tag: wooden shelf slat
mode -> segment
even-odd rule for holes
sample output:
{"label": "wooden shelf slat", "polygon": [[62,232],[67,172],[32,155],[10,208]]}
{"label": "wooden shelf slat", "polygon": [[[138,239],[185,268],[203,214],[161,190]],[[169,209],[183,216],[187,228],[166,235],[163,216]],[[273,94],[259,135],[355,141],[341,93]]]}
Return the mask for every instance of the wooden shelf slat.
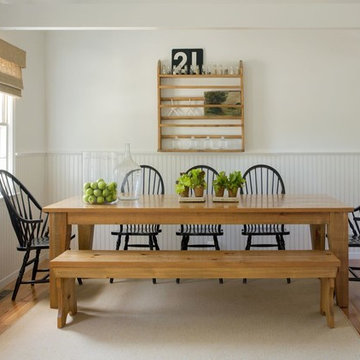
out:
{"label": "wooden shelf slat", "polygon": [[162,78],[240,78],[241,75],[239,74],[198,74],[200,75],[192,74],[175,75],[173,74],[159,74],[159,77]]}
{"label": "wooden shelf slat", "polygon": [[244,150],[239,148],[240,149],[208,149],[210,150],[204,149],[205,150],[199,149],[161,149],[158,151],[163,152],[244,152]]}
{"label": "wooden shelf slat", "polygon": [[164,104],[160,105],[160,108],[212,108],[216,107],[223,108],[240,108],[244,107],[240,104],[194,104]]}
{"label": "wooden shelf slat", "polygon": [[234,85],[160,85],[159,88],[162,89],[221,89],[236,90],[240,91],[241,90],[240,86]]}
{"label": "wooden shelf slat", "polygon": [[241,127],[244,125],[240,124],[162,124],[164,123],[160,124],[160,127]]}
{"label": "wooden shelf slat", "polygon": [[163,116],[162,115],[161,120],[207,120],[211,121],[216,120],[242,120],[243,118],[243,116],[237,116],[223,115],[221,116],[212,117],[206,116]]}
{"label": "wooden shelf slat", "polygon": [[200,135],[196,134],[198,135],[163,135],[162,138],[165,139],[172,139],[179,138],[179,139],[183,138],[188,139],[186,138],[192,139],[190,138],[201,139],[205,139],[209,137],[210,138],[215,139],[219,139],[223,138],[228,139],[241,139],[244,137],[241,135],[203,135],[205,134]]}
{"label": "wooden shelf slat", "polygon": [[205,97],[201,96],[191,96],[185,97],[175,96],[173,97],[161,97],[161,101],[165,102],[174,101],[204,101],[205,99]]}

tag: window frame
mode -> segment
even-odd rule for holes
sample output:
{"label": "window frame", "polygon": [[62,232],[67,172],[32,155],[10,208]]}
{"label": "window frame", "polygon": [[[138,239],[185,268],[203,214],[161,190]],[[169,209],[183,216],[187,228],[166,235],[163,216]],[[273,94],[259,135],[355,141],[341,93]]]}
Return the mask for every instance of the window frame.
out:
{"label": "window frame", "polygon": [[[5,131],[6,142],[4,150],[6,156],[1,159],[5,159],[5,165],[4,169],[12,173],[14,169],[14,136],[13,138],[14,130],[14,98],[11,96],[0,92],[0,125]],[[2,146],[1,142],[0,146]]]}

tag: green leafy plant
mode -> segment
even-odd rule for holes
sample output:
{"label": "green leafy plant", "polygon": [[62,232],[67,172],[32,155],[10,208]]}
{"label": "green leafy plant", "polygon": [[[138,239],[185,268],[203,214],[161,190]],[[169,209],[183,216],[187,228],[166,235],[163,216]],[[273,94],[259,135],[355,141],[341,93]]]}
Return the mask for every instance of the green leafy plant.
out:
{"label": "green leafy plant", "polygon": [[241,171],[235,171],[229,174],[227,187],[228,189],[237,188],[242,188],[246,181],[245,180],[242,176]]}
{"label": "green leafy plant", "polygon": [[220,171],[213,182],[215,193],[217,193],[220,191],[221,191],[226,188],[228,181],[225,171]]}
{"label": "green leafy plant", "polygon": [[236,196],[238,188],[242,188],[245,183],[245,179],[242,176],[241,172],[239,171],[235,171],[231,173],[230,173],[228,178],[228,182],[226,187],[229,193],[229,196]]}
{"label": "green leafy plant", "polygon": [[191,184],[191,188],[195,189],[197,187],[201,187],[205,189],[207,185],[205,179],[205,173],[202,169],[198,168],[196,168],[191,170],[190,170],[188,174],[190,176]]}
{"label": "green leafy plant", "polygon": [[176,184],[176,188],[175,186],[176,193],[185,197],[186,191],[188,195],[188,191],[191,186],[191,180],[190,176],[186,173],[180,173],[180,177],[177,179]]}

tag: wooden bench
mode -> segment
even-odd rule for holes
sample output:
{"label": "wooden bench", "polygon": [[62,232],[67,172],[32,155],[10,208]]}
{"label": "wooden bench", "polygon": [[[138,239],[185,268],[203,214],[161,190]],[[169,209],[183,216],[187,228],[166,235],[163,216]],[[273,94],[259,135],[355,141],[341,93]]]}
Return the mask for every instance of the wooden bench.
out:
{"label": "wooden bench", "polygon": [[208,251],[120,251],[68,250],[57,257],[50,262],[50,267],[55,276],[58,294],[58,317],[57,322],[58,328],[62,328],[66,323],[67,314],[75,315],[77,311],[77,304],[75,290],[75,278],[82,278],[238,278],[320,278],[321,282],[320,311],[326,318],[329,327],[334,327],[333,303],[335,278],[340,264],[339,260],[329,251]]}

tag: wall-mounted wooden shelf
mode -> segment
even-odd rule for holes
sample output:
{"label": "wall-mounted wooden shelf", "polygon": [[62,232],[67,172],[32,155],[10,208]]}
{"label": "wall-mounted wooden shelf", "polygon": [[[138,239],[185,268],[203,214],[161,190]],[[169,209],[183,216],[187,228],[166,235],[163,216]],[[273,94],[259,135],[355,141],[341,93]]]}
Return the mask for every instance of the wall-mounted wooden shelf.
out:
{"label": "wall-mounted wooden shelf", "polygon": [[[243,68],[242,60],[239,64],[239,74],[225,74],[183,75],[161,74],[161,63],[159,60],[157,72],[158,108],[158,151],[165,152],[244,152],[244,101]],[[225,97],[231,94],[236,98],[240,98],[239,102],[208,103],[212,91],[229,91]],[[239,92],[239,94],[232,93]]]}

